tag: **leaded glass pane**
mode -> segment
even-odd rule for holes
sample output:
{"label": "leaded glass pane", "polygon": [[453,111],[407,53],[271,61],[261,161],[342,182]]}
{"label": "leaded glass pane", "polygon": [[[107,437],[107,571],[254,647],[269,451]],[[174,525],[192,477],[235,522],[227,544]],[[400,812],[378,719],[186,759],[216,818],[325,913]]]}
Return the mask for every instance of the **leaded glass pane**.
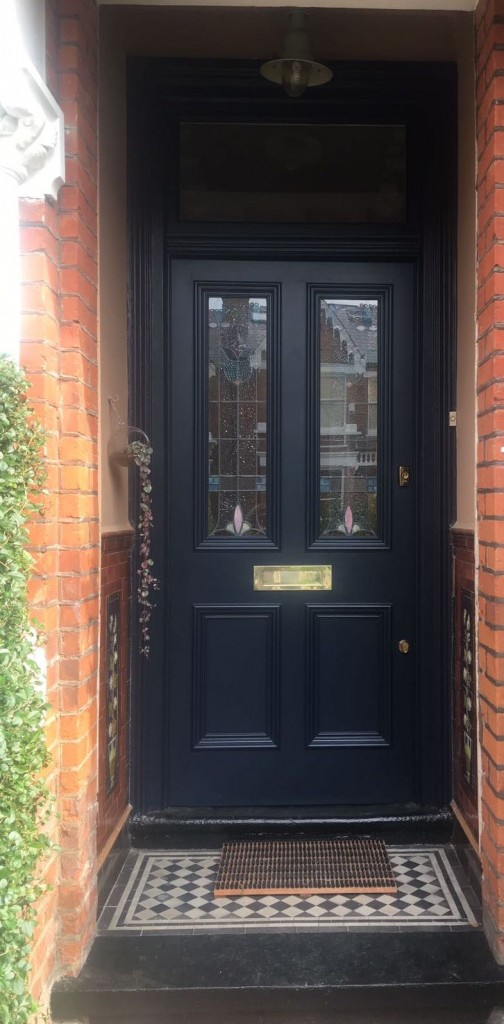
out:
{"label": "leaded glass pane", "polygon": [[403,223],[406,218],[406,132],[403,125],[280,124],[193,122],[180,125],[180,217],[182,221],[281,223]]}
{"label": "leaded glass pane", "polygon": [[269,298],[244,294],[209,296],[207,303],[209,403],[208,445],[208,536],[227,538],[265,538],[267,533],[267,416]]}
{"label": "leaded glass pane", "polygon": [[377,417],[379,386],[378,371],[378,301],[374,299],[351,299],[326,297],[319,300],[320,360],[320,538],[376,538],[378,529],[377,517],[378,443]]}

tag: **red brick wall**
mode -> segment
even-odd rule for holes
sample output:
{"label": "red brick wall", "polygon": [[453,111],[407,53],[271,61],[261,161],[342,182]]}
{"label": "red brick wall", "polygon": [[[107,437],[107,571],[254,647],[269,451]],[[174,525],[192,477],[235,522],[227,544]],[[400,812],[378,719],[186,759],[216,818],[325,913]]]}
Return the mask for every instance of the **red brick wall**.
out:
{"label": "red brick wall", "polygon": [[[474,663],[475,645],[475,596],[474,531],[454,529],[452,533],[452,547],[454,590],[453,596],[454,642],[453,661],[454,667],[453,690],[453,757],[454,803],[476,846],[479,840],[478,804],[477,723],[477,671]],[[464,698],[466,689],[469,696],[470,708]],[[469,721],[465,724],[464,715],[468,715]],[[467,675],[464,681],[464,669]]]}
{"label": "red brick wall", "polygon": [[479,679],[482,759],[481,806],[483,893],[486,931],[497,958],[504,961],[504,455],[504,279],[504,0],[481,0],[476,13],[478,186],[478,360],[477,383],[478,421],[477,488],[478,493],[479,637]]}
{"label": "red brick wall", "polygon": [[[31,387],[30,399],[46,429],[45,457],[47,470],[47,482],[52,492],[44,498],[44,518],[31,524],[31,536],[35,565],[30,590],[30,596],[34,615],[46,631],[45,654],[47,662],[47,696],[51,706],[47,726],[47,740],[52,760],[47,776],[51,792],[57,796],[60,728],[58,709],[59,656],[58,651],[58,632],[59,618],[57,566],[58,562],[58,375],[59,355],[57,239],[57,218],[55,210],[47,203],[24,203],[22,211],[24,222],[21,235],[23,283],[22,288],[23,315],[21,358],[24,365],[30,367]],[[42,993],[46,982],[56,972],[56,963],[59,861],[55,852],[44,867],[44,877],[53,886],[38,909],[38,926],[33,967],[32,988],[37,997]],[[59,842],[57,822],[53,821],[51,837]]]}
{"label": "red brick wall", "polygon": [[38,996],[55,975],[78,971],[94,933],[96,892],[97,695],[99,588],[99,534],[97,461],[98,408],[97,295],[97,80],[98,17],[94,0],[47,0],[48,83],[65,114],[66,180],[56,203],[24,201],[21,208],[23,294],[22,361],[32,380],[31,397],[46,428],[47,494],[43,519],[32,527],[32,539],[37,561],[31,592],[33,609],[46,628],[48,696],[52,706],[47,735],[54,759],[50,777],[59,812],[58,839],[62,853],[47,868],[55,887],[41,904],[33,960],[33,991]]}
{"label": "red brick wall", "polygon": [[[131,551],[134,535],[133,531],[116,532],[102,535],[100,641],[99,728],[98,809],[97,842],[99,859],[105,853],[123,822],[128,806],[129,726],[129,661],[130,571]],[[111,741],[110,727],[118,729],[115,736],[116,762],[107,772],[108,748]],[[111,614],[117,617],[117,639],[115,645],[110,622]],[[109,704],[114,701],[117,697],[117,708],[108,710]],[[117,659],[116,667],[111,665],[115,655]]]}

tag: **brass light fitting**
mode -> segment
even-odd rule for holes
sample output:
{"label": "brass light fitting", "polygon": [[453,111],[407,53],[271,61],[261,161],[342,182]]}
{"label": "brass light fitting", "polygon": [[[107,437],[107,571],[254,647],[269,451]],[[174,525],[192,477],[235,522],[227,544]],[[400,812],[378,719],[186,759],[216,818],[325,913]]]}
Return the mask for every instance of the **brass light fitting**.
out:
{"label": "brass light fitting", "polygon": [[282,85],[289,96],[297,97],[303,94],[306,88],[324,84],[330,81],[333,76],[332,70],[326,66],[313,60],[311,53],[310,41],[305,28],[306,16],[304,11],[296,9],[289,12],[290,22],[290,27],[284,39],[280,56],[276,59],[268,61],[261,66],[261,74],[271,82]]}

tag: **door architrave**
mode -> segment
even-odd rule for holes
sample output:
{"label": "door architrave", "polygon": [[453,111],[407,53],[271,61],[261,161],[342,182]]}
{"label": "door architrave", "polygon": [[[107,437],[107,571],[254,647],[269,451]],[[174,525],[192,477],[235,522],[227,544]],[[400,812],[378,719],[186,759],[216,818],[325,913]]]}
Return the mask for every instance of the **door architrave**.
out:
{"label": "door architrave", "polygon": [[[413,468],[418,480],[417,533],[430,556],[418,559],[416,583],[421,634],[428,639],[417,657],[416,690],[418,809],[443,808],[450,800],[451,755],[450,728],[451,617],[449,528],[455,517],[455,448],[447,417],[455,401],[456,111],[456,67],[451,64],[343,64],[335,66],[333,83],[293,104],[260,78],[256,63],[134,58],[128,62],[128,279],[129,418],[153,440],[154,528],[160,532],[161,510],[170,507],[162,442],[171,428],[169,408],[152,410],[153,383],[171,372],[166,327],[169,320],[170,261],[179,258],[402,261],[412,262],[416,268],[418,343],[417,465]],[[405,225],[340,226],[268,225],[202,225],[176,223],[172,214],[177,182],[174,142],[177,119],[190,114],[212,119],[223,115],[233,118],[313,118],[333,122],[382,120],[387,116],[409,126],[408,161],[412,179]],[[167,712],[164,637],[165,596],[162,589],[156,596],[149,663],[139,656],[133,628],[132,657],[132,801],[136,815],[147,816],[166,807],[166,730]],[[162,560],[156,559],[155,574],[167,579],[166,549]],[[135,521],[135,481],[131,481],[131,519]]]}

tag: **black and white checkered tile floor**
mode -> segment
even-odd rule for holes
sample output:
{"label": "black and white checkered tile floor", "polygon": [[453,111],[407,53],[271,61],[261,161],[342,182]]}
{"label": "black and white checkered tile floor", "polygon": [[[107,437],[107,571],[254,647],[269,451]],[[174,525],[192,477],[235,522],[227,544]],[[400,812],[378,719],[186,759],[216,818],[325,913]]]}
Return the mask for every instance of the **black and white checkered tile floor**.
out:
{"label": "black and white checkered tile floor", "polygon": [[478,925],[478,905],[461,870],[455,851],[449,847],[417,847],[389,846],[389,853],[398,887],[396,895],[375,894],[347,895],[281,896],[214,898],[213,891],[219,857],[219,851],[131,851],[102,912],[99,923],[100,933],[121,932],[132,935],[186,932],[285,930],[384,928],[470,928]]}

